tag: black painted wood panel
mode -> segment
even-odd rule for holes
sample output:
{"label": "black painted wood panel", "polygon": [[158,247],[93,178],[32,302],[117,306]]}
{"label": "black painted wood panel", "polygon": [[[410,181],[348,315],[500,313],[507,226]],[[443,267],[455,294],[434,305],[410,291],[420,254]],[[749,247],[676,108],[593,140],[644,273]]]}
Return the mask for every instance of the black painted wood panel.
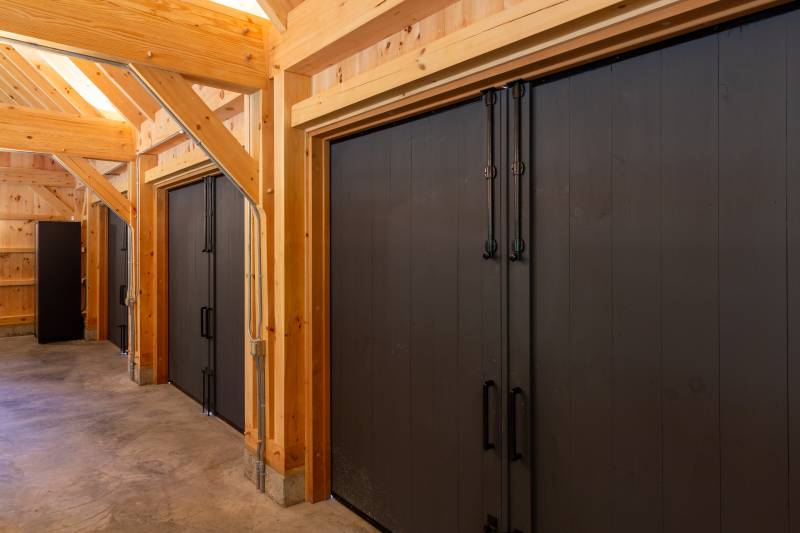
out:
{"label": "black painted wood panel", "polygon": [[214,270],[213,288],[214,292],[214,308],[212,321],[214,353],[213,359],[215,412],[242,432],[244,428],[244,370],[245,358],[244,269],[244,230],[244,196],[226,176],[215,177],[214,238],[214,248],[213,252]]}
{"label": "black painted wood panel", "polygon": [[127,290],[127,224],[109,208],[108,213],[107,246],[107,278],[108,300],[107,304],[109,340],[121,349],[126,346],[127,340],[123,337],[127,336],[128,316],[127,307],[124,303],[124,295]]}
{"label": "black painted wood panel", "polygon": [[208,255],[203,252],[205,237],[205,186],[202,181],[169,192],[168,218],[169,226],[169,380],[175,385],[197,401],[203,402],[203,369],[209,365],[209,341],[200,335],[201,308],[209,305],[210,296],[209,263]]}
{"label": "black painted wood panel", "polygon": [[720,532],[719,346],[718,324],[719,318],[717,272],[718,198],[717,37],[711,36],[664,50],[662,54],[661,121],[661,297],[661,362],[663,462],[663,530],[667,533]]}
{"label": "black painted wood panel", "polygon": [[787,198],[787,305],[788,343],[787,378],[788,392],[789,492],[790,521],[789,530],[793,533],[800,531],[800,517],[796,516],[800,505],[800,433],[800,278],[797,274],[800,270],[800,10],[786,15],[787,55]]}
{"label": "black painted wood panel", "polygon": [[81,312],[81,239],[79,222],[64,222],[38,221],[36,225],[35,304],[35,334],[39,343],[83,339],[83,320]]}
{"label": "black painted wood panel", "polygon": [[[392,531],[441,531],[480,530],[488,510],[499,517],[499,435],[500,399],[499,262],[481,258],[485,236],[484,111],[482,103],[473,103],[334,144],[331,159],[332,214],[331,219],[332,478],[334,494]],[[487,452],[482,447],[482,383],[491,377],[498,385],[492,400],[492,438],[498,450]]]}
{"label": "black painted wood panel", "polygon": [[534,152],[536,262],[533,266],[535,306],[535,494],[532,502],[539,531],[682,532],[796,531],[793,458],[798,432],[792,407],[797,405],[796,322],[797,186],[798,90],[800,18],[795,10],[746,21],[742,25],[538,84],[534,90]]}
{"label": "black painted wood panel", "polygon": [[719,36],[719,198],[720,414],[722,486],[722,531],[733,533],[751,531],[784,531],[787,527],[787,451],[786,358],[787,354],[786,275],[786,29],[784,17],[775,17],[722,32]]}

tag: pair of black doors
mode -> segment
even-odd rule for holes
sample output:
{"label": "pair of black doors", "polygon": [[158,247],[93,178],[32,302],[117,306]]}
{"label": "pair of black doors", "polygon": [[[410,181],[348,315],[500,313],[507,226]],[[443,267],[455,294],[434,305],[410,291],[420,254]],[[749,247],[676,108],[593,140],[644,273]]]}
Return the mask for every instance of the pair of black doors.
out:
{"label": "pair of black doors", "polygon": [[529,93],[522,84],[512,90],[491,91],[483,99],[333,144],[331,148],[331,418],[332,490],[335,496],[387,530],[412,532],[503,531],[531,532],[531,485],[532,487],[530,308],[529,180],[525,177],[529,150]]}
{"label": "pair of black doors", "polygon": [[169,228],[169,381],[201,403],[205,412],[219,416],[241,431],[244,425],[244,198],[227,177],[214,175],[196,183],[170,191],[168,208]]}
{"label": "pair of black doors", "polygon": [[107,236],[107,290],[108,296],[107,309],[109,338],[123,353],[127,353],[128,339],[128,312],[126,300],[127,296],[128,230],[127,224],[109,208],[108,211]]}
{"label": "pair of black doors", "polygon": [[[650,50],[534,83],[526,83],[497,91],[493,122],[485,102],[474,102],[334,144],[331,161],[331,346],[332,485],[334,494],[393,531],[514,531],[548,533],[739,533],[796,531],[800,504],[800,273],[800,13],[796,4]],[[491,232],[499,243],[494,257],[479,257]],[[520,259],[510,260],[516,237],[525,242]],[[496,178],[485,180],[482,170],[495,165]],[[485,156],[493,138],[493,165]],[[496,529],[487,516],[499,517]]]}

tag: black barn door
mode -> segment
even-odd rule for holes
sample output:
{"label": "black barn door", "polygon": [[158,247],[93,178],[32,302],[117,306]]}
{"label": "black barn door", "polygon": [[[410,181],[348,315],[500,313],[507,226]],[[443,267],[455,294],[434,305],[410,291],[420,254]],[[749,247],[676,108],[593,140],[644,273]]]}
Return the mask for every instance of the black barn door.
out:
{"label": "black barn door", "polygon": [[244,207],[244,197],[226,176],[211,176],[198,183],[169,191],[169,290],[170,328],[169,376],[171,382],[201,403],[208,414],[216,414],[241,431],[244,426]]}
{"label": "black barn door", "polygon": [[109,339],[123,351],[127,352],[127,344],[128,312],[125,300],[127,293],[127,237],[128,227],[126,223],[110,209],[108,209],[107,252],[108,300],[107,304]]}
{"label": "black barn door", "polygon": [[[500,465],[506,452],[505,430],[506,382],[502,328],[503,280],[501,256],[508,251],[500,236],[502,173],[488,183],[493,189],[493,220],[488,224],[487,157],[487,127],[499,132],[502,100],[492,106],[475,102],[334,144],[331,148],[331,415],[332,489],[335,496],[386,528],[396,531],[421,532],[481,531],[501,518],[505,476]],[[501,248],[489,259],[482,257],[490,228]],[[491,165],[499,165],[495,145]]]}
{"label": "black barn door", "polygon": [[212,320],[214,353],[213,363],[215,412],[239,430],[244,429],[244,364],[245,358],[244,335],[244,197],[226,176],[215,178],[214,225],[214,299]]}
{"label": "black barn door", "polygon": [[169,230],[169,381],[205,406],[207,395],[207,374],[209,363],[209,341],[206,331],[207,310],[210,305],[210,295],[209,260],[206,251],[208,239],[206,229],[206,187],[204,181],[170,191],[168,208]]}
{"label": "black barn door", "polygon": [[790,11],[533,86],[534,278],[534,369],[535,531],[543,533],[729,533],[798,531],[799,453],[798,429],[800,305],[800,71],[800,12]]}

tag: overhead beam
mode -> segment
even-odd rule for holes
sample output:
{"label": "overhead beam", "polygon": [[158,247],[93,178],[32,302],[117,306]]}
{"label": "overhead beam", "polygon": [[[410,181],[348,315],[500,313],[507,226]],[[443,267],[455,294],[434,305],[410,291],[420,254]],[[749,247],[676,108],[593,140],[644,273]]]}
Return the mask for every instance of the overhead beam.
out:
{"label": "overhead beam", "polygon": [[305,0],[288,14],[288,28],[272,46],[270,61],[273,68],[309,75],[313,74],[354,54],[452,4],[456,0],[386,0],[380,3],[373,0],[351,0],[344,2],[333,2],[329,0]]}
{"label": "overhead beam", "polygon": [[60,187],[75,188],[75,178],[69,173],[62,170],[47,170],[31,168],[0,167],[0,183],[22,184],[29,185],[40,185],[54,187]]}
{"label": "overhead beam", "polygon": [[126,161],[135,158],[135,142],[132,128],[126,122],[93,117],[82,117],[67,113],[25,108],[9,105],[0,105],[0,150],[6,150],[47,153],[53,153],[113,161]]}
{"label": "overhead beam", "polygon": [[292,8],[292,4],[287,0],[257,0],[259,5],[269,17],[274,27],[280,32],[285,32],[287,29],[287,22],[289,13]]}
{"label": "overhead beam", "polygon": [[258,202],[259,165],[257,160],[252,157],[219,118],[209,108],[192,87],[190,83],[179,74],[173,73],[143,65],[131,65],[132,70],[161,102],[167,111],[181,124],[185,131],[239,187],[253,202]]}
{"label": "overhead beam", "polygon": [[0,36],[18,41],[123,64],[136,63],[163,68],[213,86],[231,86],[255,90],[266,85],[267,76],[264,40],[266,20],[204,0],[161,0],[157,2],[140,0],[4,0],[0,28]]}
{"label": "overhead beam", "polygon": [[84,183],[91,190],[112,210],[130,226],[132,209],[129,200],[113,186],[114,185],[94,168],[89,161],[81,157],[67,156],[53,153],[53,158],[77,179]]}
{"label": "overhead beam", "polygon": [[70,206],[65,202],[53,191],[49,188],[43,185],[29,185],[30,188],[43,200],[54,209],[63,215],[69,217],[74,216],[75,212],[74,207]]}

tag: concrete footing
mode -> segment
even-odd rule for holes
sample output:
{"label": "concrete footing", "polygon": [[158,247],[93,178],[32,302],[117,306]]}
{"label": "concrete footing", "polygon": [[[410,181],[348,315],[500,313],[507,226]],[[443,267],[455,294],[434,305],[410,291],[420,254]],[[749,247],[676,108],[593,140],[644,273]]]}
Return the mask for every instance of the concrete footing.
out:
{"label": "concrete footing", "polygon": [[[267,465],[265,468],[265,494],[281,506],[286,507],[301,503],[305,500],[305,490],[304,471],[300,469],[285,475],[278,472]],[[244,475],[255,487],[256,483],[257,465],[256,455],[249,450],[245,448],[244,457]]]}
{"label": "concrete footing", "polygon": [[149,385],[154,383],[153,378],[153,368],[143,368],[138,365],[135,360],[135,356],[132,354],[128,354],[128,375],[131,380],[140,385]]}

